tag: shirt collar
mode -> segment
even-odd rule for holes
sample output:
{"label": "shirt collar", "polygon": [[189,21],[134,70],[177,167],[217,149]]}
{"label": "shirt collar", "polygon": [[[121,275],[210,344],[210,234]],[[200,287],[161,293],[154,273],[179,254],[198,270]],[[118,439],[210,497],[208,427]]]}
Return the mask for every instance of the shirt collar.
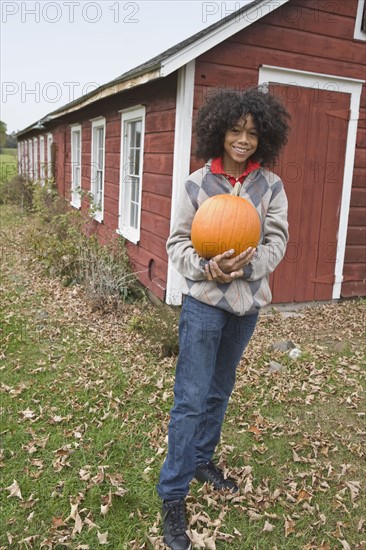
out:
{"label": "shirt collar", "polygon": [[243,184],[243,181],[248,174],[261,167],[258,162],[254,161],[249,158],[247,162],[247,166],[243,172],[239,177],[240,178],[236,178],[231,174],[227,174],[223,167],[223,160],[221,156],[212,159],[211,165],[211,172],[217,174],[221,174],[225,176],[233,186],[238,181]]}

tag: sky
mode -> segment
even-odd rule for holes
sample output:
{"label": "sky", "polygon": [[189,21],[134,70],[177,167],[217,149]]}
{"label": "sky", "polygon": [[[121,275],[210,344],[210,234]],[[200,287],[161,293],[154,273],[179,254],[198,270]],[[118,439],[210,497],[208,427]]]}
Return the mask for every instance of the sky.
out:
{"label": "sky", "polygon": [[1,120],[7,124],[8,133],[21,130],[56,109],[106,83],[228,15],[250,0],[220,2],[195,0],[137,1],[104,0],[12,1],[2,0],[0,4],[1,16]]}

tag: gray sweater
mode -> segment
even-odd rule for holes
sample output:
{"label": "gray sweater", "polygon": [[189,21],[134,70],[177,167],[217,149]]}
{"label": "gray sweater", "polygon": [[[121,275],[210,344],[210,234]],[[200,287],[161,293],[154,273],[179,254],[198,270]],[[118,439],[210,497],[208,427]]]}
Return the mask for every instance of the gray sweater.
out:
{"label": "gray sweater", "polygon": [[190,237],[192,221],[199,206],[208,198],[218,194],[231,193],[233,187],[224,175],[211,173],[210,162],[202,168],[191,174],[185,184],[185,191],[181,195],[171,233],[167,242],[167,252],[174,266],[185,279],[183,293],[205,303],[228,311],[237,315],[252,314],[270,302],[272,297],[268,281],[269,275],[276,267],[284,256],[288,239],[287,200],[282,181],[277,175],[263,168],[258,169],[250,173],[243,182],[240,195],[253,204],[261,218],[261,238],[254,257],[249,265],[245,267],[243,277],[224,284],[206,280],[202,260],[193,248]]}

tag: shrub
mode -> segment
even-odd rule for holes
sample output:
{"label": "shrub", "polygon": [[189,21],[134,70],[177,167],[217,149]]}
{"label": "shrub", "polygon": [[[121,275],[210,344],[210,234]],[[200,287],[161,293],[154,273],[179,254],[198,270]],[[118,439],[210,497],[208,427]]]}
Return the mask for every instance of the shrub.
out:
{"label": "shrub", "polygon": [[100,245],[95,236],[88,237],[88,227],[90,223],[90,216],[75,210],[71,210],[66,200],[58,196],[52,182],[48,182],[44,187],[37,186],[34,192],[34,220],[27,237],[29,245],[36,257],[50,275],[60,277],[65,285],[82,284],[85,289],[87,298],[92,302],[93,307],[107,312],[112,308],[118,311],[124,303],[144,298],[144,290],[131,268],[124,240],[118,237],[115,241],[104,246]]}
{"label": "shrub", "polygon": [[17,204],[23,209],[27,211],[31,210],[33,206],[33,198],[35,185],[33,181],[27,179],[20,175],[18,175],[0,185],[0,204]]}
{"label": "shrub", "polygon": [[78,278],[82,282],[89,299],[92,300],[94,307],[105,311],[111,308],[118,310],[122,304],[141,299],[145,296],[145,291],[136,278],[136,274],[132,272],[130,265],[124,240],[116,237],[115,241],[103,246],[99,245],[95,237],[86,237],[88,245],[80,247],[78,255],[79,259],[79,267]]}
{"label": "shrub", "polygon": [[152,305],[144,310],[139,316],[135,316],[130,319],[129,326],[129,331],[136,331],[143,335],[149,342],[152,347],[163,357],[176,356],[179,351],[178,331],[179,319],[181,308],[174,308],[163,303],[160,305]]}

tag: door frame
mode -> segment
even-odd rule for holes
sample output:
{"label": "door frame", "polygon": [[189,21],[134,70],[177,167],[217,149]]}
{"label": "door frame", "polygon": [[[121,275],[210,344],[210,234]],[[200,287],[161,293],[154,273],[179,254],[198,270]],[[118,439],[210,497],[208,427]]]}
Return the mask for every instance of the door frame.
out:
{"label": "door frame", "polygon": [[[192,126],[195,74],[195,60],[188,63],[179,69],[178,74],[176,100],[176,110],[172,183],[172,200],[170,226],[170,231],[175,220],[177,213],[177,206],[181,199],[181,193],[185,193],[184,183],[189,175],[190,158],[191,154]],[[184,281],[183,277],[174,267],[169,257],[168,261],[167,282],[165,300],[168,305],[181,305],[182,301],[182,294],[181,290]]]}
{"label": "door frame", "polygon": [[334,282],[332,294],[332,299],[339,299],[341,294],[341,287],[343,280],[343,272],[346,244],[354,164],[361,93],[364,81],[356,79],[320,73],[304,71],[275,66],[263,65],[259,68],[258,84],[265,88],[271,82],[275,84],[284,84],[308,88],[314,88],[350,94],[350,116],[346,141],[346,147],[340,212],[338,232],[338,244],[335,265]]}

